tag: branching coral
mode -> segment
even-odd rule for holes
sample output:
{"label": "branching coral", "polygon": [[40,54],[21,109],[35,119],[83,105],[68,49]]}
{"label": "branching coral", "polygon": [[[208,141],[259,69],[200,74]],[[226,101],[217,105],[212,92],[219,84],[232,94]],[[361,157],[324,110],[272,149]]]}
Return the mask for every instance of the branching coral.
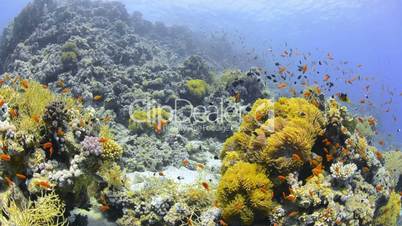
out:
{"label": "branching coral", "polygon": [[337,179],[342,181],[346,181],[352,177],[356,171],[357,170],[357,166],[353,163],[348,164],[344,165],[342,162],[338,162],[331,165],[330,170],[334,179]]}
{"label": "branching coral", "polygon": [[102,147],[99,141],[99,138],[97,137],[86,136],[82,142],[81,143],[82,146],[84,151],[88,153],[88,155],[91,154],[96,155],[94,156],[99,156],[102,152]]}
{"label": "branching coral", "polygon": [[127,181],[126,180],[124,177],[124,174],[120,166],[115,163],[112,163],[111,162],[103,164],[99,170],[99,175],[109,184],[107,185],[113,186],[117,188],[120,188],[125,185]]}
{"label": "branching coral", "polygon": [[271,181],[266,177],[265,172],[262,167],[255,164],[239,162],[228,168],[222,177],[218,187],[217,194],[218,201],[223,210],[223,218],[229,222],[239,220],[243,223],[249,225],[253,222],[255,213],[261,212],[267,215],[275,203],[272,200],[272,190],[271,192],[272,185]]}
{"label": "branching coral", "polygon": [[0,95],[3,101],[7,103],[13,103],[8,106],[11,110],[14,109],[18,109],[18,117],[14,117],[15,124],[19,131],[26,133],[34,133],[38,132],[39,126],[43,123],[41,119],[45,111],[45,107],[52,101],[56,98],[55,97],[50,90],[47,89],[37,82],[33,81],[23,80],[25,84],[24,92],[19,92],[15,89],[10,87],[4,87],[0,89]]}
{"label": "branching coral", "polygon": [[54,193],[50,193],[39,197],[36,201],[28,201],[27,205],[20,206],[16,201],[11,199],[8,205],[3,205],[2,208],[4,215],[0,215],[0,221],[2,225],[34,226],[56,226],[67,225],[63,218],[64,210],[64,204],[60,198]]}

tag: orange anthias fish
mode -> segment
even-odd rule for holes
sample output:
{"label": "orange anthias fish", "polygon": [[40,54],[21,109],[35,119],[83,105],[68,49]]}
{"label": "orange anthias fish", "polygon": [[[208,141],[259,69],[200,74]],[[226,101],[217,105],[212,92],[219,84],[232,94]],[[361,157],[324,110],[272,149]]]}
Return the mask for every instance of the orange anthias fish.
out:
{"label": "orange anthias fish", "polygon": [[53,144],[50,142],[46,142],[48,143],[43,144],[43,148],[48,151],[49,151],[50,158],[52,156],[53,152]]}
{"label": "orange anthias fish", "polygon": [[377,152],[376,150],[375,155],[377,158],[377,159],[381,160],[383,157],[382,153],[378,151]]}
{"label": "orange anthias fish", "polygon": [[372,117],[370,117],[369,119],[368,117],[368,122],[370,126],[375,126],[377,123],[376,119]]}
{"label": "orange anthias fish", "polygon": [[327,74],[325,74],[323,78],[323,81],[328,81],[330,78],[331,77]]}
{"label": "orange anthias fish", "polygon": [[40,116],[38,115],[34,115],[30,118],[33,118],[31,119],[37,123],[41,122],[40,121]]}
{"label": "orange anthias fish", "polygon": [[40,182],[36,182],[35,185],[42,188],[48,189],[52,188],[52,185],[47,181],[38,181]]}
{"label": "orange anthias fish", "polygon": [[59,129],[57,130],[57,134],[60,138],[60,136],[64,136],[65,132],[61,129]]}
{"label": "orange anthias fish", "polygon": [[277,87],[279,89],[283,89],[287,87],[288,86],[287,83],[282,82],[278,84]]}
{"label": "orange anthias fish", "polygon": [[293,211],[289,213],[288,216],[289,217],[295,217],[300,213],[297,211]]}
{"label": "orange anthias fish", "polygon": [[321,174],[322,170],[322,164],[319,165],[312,170],[312,172],[315,176],[319,176],[317,175]]}
{"label": "orange anthias fish", "polygon": [[8,186],[12,186],[13,185],[13,181],[8,177],[7,176],[5,177],[4,178]]}
{"label": "orange anthias fish", "polygon": [[380,184],[377,184],[376,186],[376,190],[377,192],[381,192],[383,188],[384,187]]}
{"label": "orange anthias fish", "polygon": [[282,182],[286,181],[286,177],[281,175],[280,176],[279,174],[278,179]]}
{"label": "orange anthias fish", "polygon": [[16,109],[12,108],[10,108],[9,111],[10,116],[13,118],[19,117],[18,116],[18,111]]}
{"label": "orange anthias fish", "polygon": [[209,184],[206,182],[202,182],[202,184],[201,184],[205,190],[210,191]]}
{"label": "orange anthias fish", "polygon": [[279,73],[282,74],[285,72],[286,72],[287,68],[286,70],[286,67],[282,66],[279,66]]}
{"label": "orange anthias fish", "polygon": [[25,180],[28,178],[26,176],[22,174],[16,173],[16,177],[21,180]]}
{"label": "orange anthias fish", "polygon": [[2,107],[5,103],[6,102],[2,99],[0,99],[0,107]]}
{"label": "orange anthias fish", "polygon": [[104,137],[100,137],[102,138],[98,138],[100,139],[98,140],[100,143],[104,143],[108,141],[109,139]]}
{"label": "orange anthias fish", "polygon": [[0,154],[0,159],[4,161],[10,161],[11,160],[11,156],[7,154]]}
{"label": "orange anthias fish", "polygon": [[71,89],[69,88],[64,88],[62,91],[63,94],[67,94],[71,92]]}
{"label": "orange anthias fish", "polygon": [[106,204],[104,204],[100,206],[99,209],[101,212],[105,212],[109,210],[110,208],[110,206]]}
{"label": "orange anthias fish", "polygon": [[99,101],[103,99],[103,97],[99,95],[97,95],[93,97],[94,102],[95,101]]}
{"label": "orange anthias fish", "polygon": [[24,89],[28,89],[29,88],[29,84],[28,80],[21,80],[20,85],[21,83],[21,85]]}
{"label": "orange anthias fish", "polygon": [[292,154],[292,160],[297,161],[301,161],[302,160],[300,156],[297,154]]}
{"label": "orange anthias fish", "polygon": [[154,126],[154,129],[156,134],[161,134],[161,133],[163,129],[168,123],[168,121],[163,119],[159,120]]}
{"label": "orange anthias fish", "polygon": [[281,194],[283,195],[283,199],[287,200],[288,201],[294,202],[296,200],[296,196],[292,194],[290,194],[286,196],[284,192]]}
{"label": "orange anthias fish", "polygon": [[220,221],[219,219],[219,225],[224,226],[228,226],[228,225],[225,221],[221,219]]}
{"label": "orange anthias fish", "polygon": [[308,68],[308,67],[306,64],[302,66],[297,66],[299,67],[298,70],[304,74],[307,72]]}
{"label": "orange anthias fish", "polygon": [[186,167],[188,167],[190,163],[189,160],[185,159],[183,161],[182,159],[182,164]]}

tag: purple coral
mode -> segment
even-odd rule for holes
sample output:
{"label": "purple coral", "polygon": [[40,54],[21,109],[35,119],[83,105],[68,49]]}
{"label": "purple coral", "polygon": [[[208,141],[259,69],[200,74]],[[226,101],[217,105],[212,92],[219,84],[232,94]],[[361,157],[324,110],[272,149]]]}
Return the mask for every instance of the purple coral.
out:
{"label": "purple coral", "polygon": [[81,143],[82,146],[85,152],[86,152],[93,155],[98,156],[101,154],[102,150],[102,148],[100,142],[99,143],[99,138],[91,136],[86,136],[82,142]]}

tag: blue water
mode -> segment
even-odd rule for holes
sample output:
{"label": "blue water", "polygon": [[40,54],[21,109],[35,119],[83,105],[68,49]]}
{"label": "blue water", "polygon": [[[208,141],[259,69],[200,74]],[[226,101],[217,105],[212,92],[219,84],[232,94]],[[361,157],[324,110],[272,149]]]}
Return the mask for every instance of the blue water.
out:
{"label": "blue water", "polygon": [[[238,47],[253,51],[257,55],[262,56],[264,66],[271,66],[273,59],[266,52],[270,49],[279,54],[286,48],[297,48],[306,53],[311,52],[314,58],[325,57],[326,53],[331,52],[336,61],[348,61],[349,64],[342,66],[351,70],[347,76],[353,74],[374,77],[374,80],[367,81],[352,85],[345,85],[342,81],[337,82],[337,89],[350,95],[354,103],[365,96],[363,89],[366,85],[370,85],[369,99],[374,102],[374,106],[368,109],[363,109],[363,114],[375,114],[379,119],[381,125],[380,132],[380,139],[387,137],[386,141],[395,143],[402,140],[402,134],[396,131],[402,127],[402,109],[401,105],[402,79],[402,0],[325,0],[239,0],[235,1],[225,0],[178,0],[174,1],[162,0],[120,0],[127,5],[129,11],[141,11],[146,19],[153,21],[162,21],[169,25],[173,24],[186,25],[197,31],[206,32],[225,32],[235,43]],[[0,4],[2,13],[0,15],[0,28],[4,27],[19,11],[28,1],[24,0],[2,0]],[[338,71],[328,70],[331,75],[343,77]],[[393,101],[391,105],[384,105],[391,97]],[[364,65],[360,70],[353,66],[358,64]],[[393,98],[389,91],[395,92]]]}

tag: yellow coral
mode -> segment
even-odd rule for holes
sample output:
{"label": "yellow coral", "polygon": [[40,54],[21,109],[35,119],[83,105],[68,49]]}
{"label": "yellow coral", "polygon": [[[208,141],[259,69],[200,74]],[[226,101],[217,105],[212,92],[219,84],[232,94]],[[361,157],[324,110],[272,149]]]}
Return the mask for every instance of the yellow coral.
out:
{"label": "yellow coral", "polygon": [[282,131],[275,133],[267,139],[267,146],[261,153],[261,159],[270,166],[275,167],[279,174],[285,174],[301,167],[305,162],[310,160],[312,147],[318,134],[313,132],[314,128],[309,122],[301,120],[295,120],[287,125]]}
{"label": "yellow coral", "polygon": [[241,159],[250,162],[262,162],[275,169],[277,174],[285,174],[301,167],[307,161],[311,159],[311,149],[315,142],[316,137],[322,133],[325,122],[322,112],[315,106],[304,99],[300,98],[280,98],[277,102],[273,103],[269,100],[265,99],[258,99],[253,106],[251,110],[244,118],[239,131],[229,138],[225,142],[221,157],[224,159],[227,152],[234,151],[238,152]]}
{"label": "yellow coral", "polygon": [[163,120],[169,120],[171,115],[168,111],[163,108],[157,107],[150,109],[148,112],[139,110],[134,112],[130,117],[130,122],[129,127],[130,129],[135,131],[139,131],[152,128],[158,121]]}
{"label": "yellow coral", "polygon": [[7,225],[30,226],[56,226],[67,225],[65,220],[63,219],[64,209],[64,204],[60,198],[54,193],[44,195],[40,196],[36,201],[28,201],[25,205],[21,206],[15,201],[11,198],[8,205],[2,205],[3,214],[0,214],[0,221],[1,225]]}
{"label": "yellow coral", "polygon": [[99,175],[107,182],[109,186],[113,186],[118,188],[121,187],[125,186],[125,181],[126,181],[123,175],[124,175],[122,170],[120,166],[114,162],[108,162],[110,163],[103,164],[99,170]]}
{"label": "yellow coral", "polygon": [[102,145],[102,155],[101,153],[102,158],[109,160],[115,160],[121,157],[123,153],[123,149],[122,148],[118,143],[111,139],[107,139],[107,141],[103,142]]}
{"label": "yellow coral", "polygon": [[272,184],[265,174],[263,168],[256,164],[242,162],[238,162],[234,165],[229,167],[222,177],[218,187],[217,193],[218,203],[222,206],[224,219],[229,222],[235,221],[240,219],[243,224],[250,225],[253,221],[255,212],[260,212],[268,214],[273,205],[271,187],[272,189]]}
{"label": "yellow coral", "polygon": [[252,210],[246,205],[246,201],[244,197],[242,195],[238,194],[223,208],[223,219],[226,219],[226,221],[231,222],[240,222],[240,221],[245,225],[252,225],[254,218],[254,214]]}
{"label": "yellow coral", "polygon": [[375,219],[375,225],[380,226],[396,226],[399,217],[401,206],[401,204],[400,195],[394,192],[392,192],[386,205],[380,208],[378,212],[378,216]]}
{"label": "yellow coral", "polygon": [[186,87],[188,91],[193,97],[200,98],[204,97],[207,93],[208,91],[208,87],[207,83],[203,80],[197,79],[193,79],[195,80],[188,80],[186,83]]}
{"label": "yellow coral", "polygon": [[222,165],[221,167],[223,172],[226,171],[227,168],[234,165],[235,164],[239,161],[241,160],[241,158],[239,154],[239,152],[232,151],[228,151],[227,153],[226,151],[225,157],[222,161]]}
{"label": "yellow coral", "polygon": [[27,81],[27,88],[25,88],[23,92],[18,92],[17,90],[10,87],[5,87],[0,89],[0,95],[5,102],[9,103],[9,107],[13,109],[18,109],[18,114],[19,116],[15,118],[15,123],[19,131],[23,131],[25,133],[33,133],[37,131],[41,122],[41,119],[47,105],[55,99],[55,97],[50,90],[43,87],[40,83],[33,81]]}

